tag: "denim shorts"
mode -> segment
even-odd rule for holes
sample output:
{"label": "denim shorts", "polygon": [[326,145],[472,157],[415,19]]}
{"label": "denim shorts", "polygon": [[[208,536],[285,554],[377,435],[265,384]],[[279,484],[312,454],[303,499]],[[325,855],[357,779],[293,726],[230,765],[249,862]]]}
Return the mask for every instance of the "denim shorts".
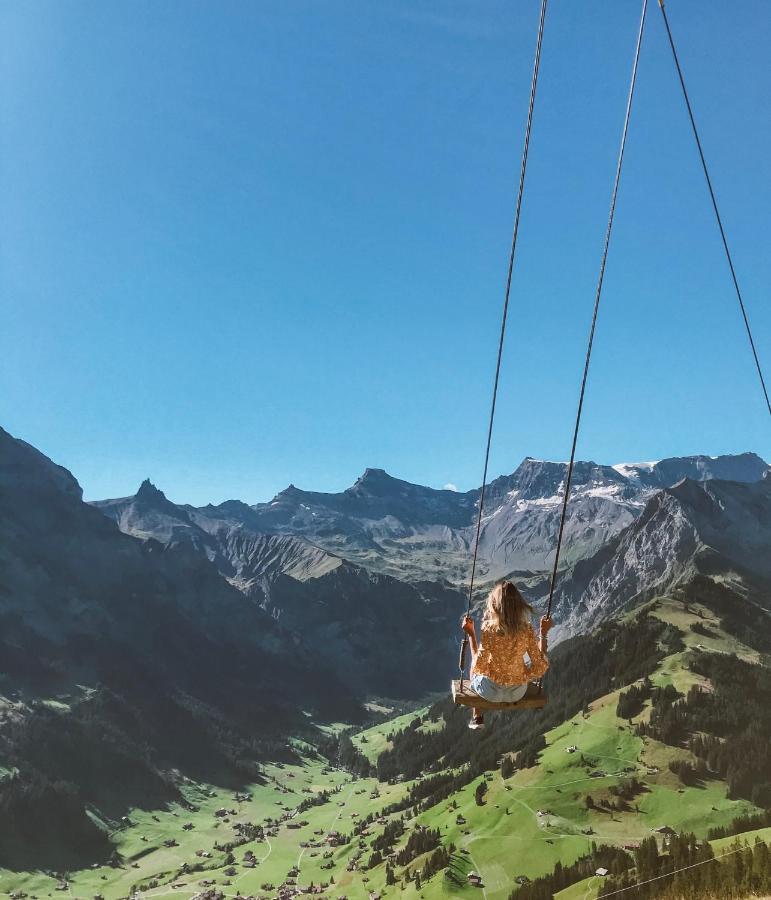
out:
{"label": "denim shorts", "polygon": [[470,681],[471,688],[482,698],[491,702],[517,702],[525,696],[529,684],[519,685],[501,685],[484,675],[472,674]]}

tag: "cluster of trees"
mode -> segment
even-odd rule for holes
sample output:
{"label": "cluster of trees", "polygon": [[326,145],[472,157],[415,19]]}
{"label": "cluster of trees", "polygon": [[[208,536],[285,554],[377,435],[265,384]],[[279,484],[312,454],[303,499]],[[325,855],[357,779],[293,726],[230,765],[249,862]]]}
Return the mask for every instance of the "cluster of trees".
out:
{"label": "cluster of trees", "polygon": [[427,880],[440,871],[447,869],[450,864],[452,854],[455,848],[452,844],[448,849],[440,844],[426,860],[420,871],[420,876],[423,882]]}
{"label": "cluster of trees", "polygon": [[669,761],[669,769],[678,776],[682,784],[693,786],[702,782],[710,775],[704,758],[699,758],[695,766],[687,760],[680,759]]}
{"label": "cluster of trees", "polygon": [[680,708],[676,707],[676,703],[682,696],[671,684],[653,690],[651,696],[651,714],[648,723],[638,723],[636,730],[638,735],[650,735],[665,743],[678,746],[683,741],[685,734],[684,717]]}
{"label": "cluster of trees", "polygon": [[632,776],[623,779],[617,784],[609,786],[609,792],[613,795],[627,801],[632,801],[638,794],[647,790],[646,785],[636,777]]}
{"label": "cluster of trees", "polygon": [[323,805],[330,801],[330,796],[328,791],[325,790],[305,798],[297,805],[297,813],[300,814],[313,807]]}
{"label": "cluster of trees", "polygon": [[647,838],[635,853],[635,871],[608,877],[598,896],[608,896],[617,891],[635,887],[634,895],[645,900],[696,898],[700,900],[726,900],[753,895],[765,895],[771,888],[771,856],[767,845],[758,839],[752,847],[738,842],[723,851],[717,859],[709,843],[697,841],[691,833],[672,837],[667,853],[660,853],[654,838]]}
{"label": "cluster of trees", "polygon": [[444,772],[437,775],[426,777],[416,782],[402,799],[387,805],[383,809],[383,815],[388,815],[413,808],[418,812],[426,810],[442,800],[448,798],[468,783],[470,779],[466,772],[453,773]]}
{"label": "cluster of trees", "polygon": [[515,757],[515,766],[518,768],[531,768],[537,764],[540,753],[546,746],[546,741],[543,733],[538,733],[531,737],[524,745]]}
{"label": "cluster of trees", "polygon": [[[610,800],[603,798],[596,802],[591,795],[587,795],[584,801],[586,808],[601,811],[606,810],[612,815],[616,811],[621,812],[630,810],[629,804],[627,800],[623,798],[614,800]],[[637,807],[634,808],[639,811]]]}
{"label": "cluster of trees", "polygon": [[609,872],[619,874],[630,868],[634,862],[629,853],[616,847],[605,845],[596,846],[593,842],[590,853],[579,858],[575,863],[565,866],[558,862],[552,873],[539,877],[515,890],[510,896],[510,900],[551,900],[556,893],[594,874],[598,867],[607,868]]}
{"label": "cluster of trees", "polygon": [[771,654],[771,616],[762,606],[754,604],[724,585],[718,584],[708,577],[699,575],[683,590],[683,597],[686,602],[700,603],[718,616],[721,628],[748,646],[763,654]]}
{"label": "cluster of trees", "polygon": [[374,851],[386,852],[390,850],[397,841],[403,834],[405,830],[403,818],[401,818],[391,820],[386,823],[382,832],[373,839],[371,846]]}
{"label": "cluster of trees", "polygon": [[44,866],[56,870],[80,867],[95,858],[105,862],[110,858],[112,847],[106,835],[85,812],[82,798],[70,783],[49,781],[45,776],[34,772],[30,774],[15,774],[0,781],[0,821],[12,823],[12,827],[0,828],[0,865],[13,866],[23,869],[38,869]]}
{"label": "cluster of trees", "polygon": [[345,769],[350,772],[361,777],[369,777],[374,774],[373,767],[367,758],[353,743],[351,739],[352,729],[336,734],[330,734],[322,737],[317,746],[318,752],[333,764]]}
{"label": "cluster of trees", "polygon": [[639,685],[632,685],[627,691],[620,693],[616,711],[616,715],[620,718],[630,720],[641,713],[645,702],[650,698],[653,691],[653,685],[647,675]]}
{"label": "cluster of trees", "polygon": [[386,736],[388,741],[391,742],[398,736],[402,736],[407,732],[416,730],[422,725],[422,720],[419,716],[415,716],[408,724],[405,728],[390,732]]}
{"label": "cluster of trees", "polygon": [[687,900],[726,900],[754,895],[766,895],[771,889],[771,854],[767,845],[758,839],[752,846],[738,842],[724,850],[717,859],[709,843],[697,841],[693,833],[672,837],[665,852],[660,851],[656,839],[652,837],[643,840],[633,856],[617,847],[593,845],[590,853],[568,866],[557,863],[552,872],[518,888],[510,896],[510,900],[551,900],[556,893],[595,874],[599,867],[607,868],[608,874],[601,886],[598,897],[610,896],[621,890],[634,888],[634,897],[644,900]]}
{"label": "cluster of trees", "polygon": [[422,826],[418,826],[409,834],[406,846],[396,853],[395,861],[398,866],[406,866],[417,857],[434,849],[440,846],[440,833],[438,829],[432,829]]}
{"label": "cluster of trees", "polygon": [[486,779],[483,779],[477,786],[475,790],[475,801],[478,806],[483,806],[485,802],[484,799],[488,789]]}
{"label": "cluster of trees", "polygon": [[767,739],[771,729],[771,670],[761,665],[751,664],[729,654],[694,653],[689,662],[691,670],[709,680],[711,687],[709,691],[693,686],[684,698],[670,687],[653,691],[650,723],[638,725],[638,733],[650,735],[666,743],[679,746],[686,742],[691,750],[705,765],[695,773],[713,772],[726,779],[730,798],[745,798],[762,807],[771,806],[771,742]]}
{"label": "cluster of trees", "polygon": [[[426,860],[421,868],[413,873],[408,867],[404,875],[404,882],[401,886],[403,891],[406,885],[414,881],[416,891],[420,891],[423,883],[429,879],[438,872],[446,869],[450,866],[452,853],[456,850],[452,843],[448,849],[440,844]],[[386,885],[392,886],[398,883],[392,866],[387,863],[385,872],[386,880]]]}
{"label": "cluster of trees", "polygon": [[728,826],[719,826],[709,829],[708,834],[708,839],[713,840],[733,836],[754,830],[766,827],[771,825],[771,809],[769,809],[757,814],[748,814],[734,818]]}

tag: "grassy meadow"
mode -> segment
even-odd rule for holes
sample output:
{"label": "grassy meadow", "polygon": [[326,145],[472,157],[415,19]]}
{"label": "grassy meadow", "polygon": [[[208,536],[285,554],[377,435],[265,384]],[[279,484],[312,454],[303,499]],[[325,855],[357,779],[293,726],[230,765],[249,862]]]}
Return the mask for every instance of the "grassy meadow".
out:
{"label": "grassy meadow", "polygon": [[[536,766],[503,779],[499,770],[486,773],[444,801],[408,821],[395,849],[403,846],[416,823],[440,830],[442,843],[456,847],[450,862],[455,881],[438,872],[416,889],[414,882],[404,883],[404,869],[395,865],[396,885],[386,886],[384,864],[366,870],[372,844],[388,819],[371,824],[366,835],[340,847],[302,847],[301,843],[322,842],[331,830],[350,835],[357,820],[404,798],[412,783],[385,784],[332,768],[309,750],[296,765],[266,764],[263,783],[245,786],[239,797],[214,785],[185,782],[181,787],[187,804],[156,810],[132,810],[123,826],[111,834],[122,863],[66,873],[0,871],[0,892],[33,898],[68,896],[73,898],[176,897],[184,900],[213,885],[227,897],[250,894],[271,899],[293,869],[298,886],[321,885],[323,897],[360,900],[397,893],[425,900],[481,893],[485,900],[506,900],[520,877],[534,878],[551,870],[556,862],[570,863],[589,849],[592,842],[631,847],[663,825],[705,837],[710,826],[727,825],[738,815],[755,810],[749,802],[726,800],[726,784],[716,778],[693,787],[683,786],[667,766],[675,758],[690,759],[689,752],[634,735],[634,726],[616,716],[618,691],[594,700],[587,714],[580,713],[546,734],[547,745]],[[754,658],[753,652],[719,630],[719,623],[706,611],[663,599],[651,612],[681,630],[686,648],[709,644],[709,650]],[[354,745],[373,762],[388,745],[388,735],[426,713],[425,707],[363,730],[353,737]],[[652,678],[658,684],[673,683],[681,692],[701,680],[683,665],[685,650],[666,657]],[[285,820],[261,841],[253,840],[235,848],[232,857],[214,847],[237,839],[237,825],[249,822],[264,827],[283,816]],[[601,801],[611,799],[610,788],[633,775],[644,785],[622,812],[602,808]],[[559,893],[560,900],[593,900],[600,878],[591,878]],[[329,800],[297,814],[297,804],[326,790]],[[488,788],[481,806],[475,798],[475,788],[483,778]],[[689,628],[695,621],[709,625],[709,639]],[[473,870],[482,876],[481,887],[469,886],[466,875]],[[443,724],[424,719],[421,729],[435,729]],[[247,850],[254,854],[255,867],[243,865]],[[714,841],[716,852],[736,838]],[[425,859],[418,857],[408,865],[414,873]],[[349,866],[354,855],[360,855],[358,869]],[[771,828],[757,833],[768,841]]]}

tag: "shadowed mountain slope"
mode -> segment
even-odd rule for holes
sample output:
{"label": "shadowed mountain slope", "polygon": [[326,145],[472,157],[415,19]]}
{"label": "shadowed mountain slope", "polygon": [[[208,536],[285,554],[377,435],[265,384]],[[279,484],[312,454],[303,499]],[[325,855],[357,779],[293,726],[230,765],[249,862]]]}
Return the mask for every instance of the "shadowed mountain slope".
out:
{"label": "shadowed mountain slope", "polygon": [[714,575],[724,582],[744,587],[739,593],[757,595],[765,606],[771,605],[771,493],[771,477],[752,483],[741,483],[715,480],[700,482],[685,479],[653,496],[637,519],[595,555],[578,563],[559,585],[556,608],[563,628],[568,631],[591,630],[600,619],[633,602],[691,580],[698,575]]}
{"label": "shadowed mountain slope", "polygon": [[36,865],[58,865],[108,850],[103,835],[84,814],[86,804],[110,820],[138,803],[155,804],[176,794],[174,770],[232,786],[260,776],[254,760],[285,755],[285,734],[308,726],[301,709],[322,718],[358,717],[357,686],[343,684],[301,640],[223,579],[209,561],[189,545],[166,546],[128,536],[97,510],[83,502],[76,480],[33,448],[0,430],[0,756],[4,768],[19,774],[0,782],[0,829],[7,829],[10,815],[18,832],[46,833],[41,819],[58,824],[51,842],[36,845]]}

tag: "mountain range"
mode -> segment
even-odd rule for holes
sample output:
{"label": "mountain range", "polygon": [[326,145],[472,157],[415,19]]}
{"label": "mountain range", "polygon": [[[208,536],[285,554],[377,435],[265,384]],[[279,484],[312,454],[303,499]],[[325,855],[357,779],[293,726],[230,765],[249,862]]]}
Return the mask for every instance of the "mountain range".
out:
{"label": "mountain range", "polygon": [[[250,506],[237,500],[200,508],[172,503],[147,481],[133,497],[93,503],[125,532],[142,539],[153,538],[166,545],[189,544],[206,556],[229,582],[280,617],[276,585],[289,586],[282,574],[299,583],[313,581],[319,594],[353,565],[373,577],[376,572],[425,591],[427,583],[465,590],[475,527],[479,490],[462,493],[410,484],[378,469],[367,469],[351,488],[337,494],[303,491],[292,485],[270,501]],[[615,609],[648,590],[687,577],[712,549],[743,569],[766,577],[762,548],[768,545],[768,521],[754,510],[767,508],[770,481],[768,464],[755,454],[674,458],[654,462],[610,466],[580,461],[575,466],[564,539],[557,604],[564,633],[580,630],[586,609]],[[526,458],[512,474],[495,479],[488,485],[480,539],[478,572],[480,592],[501,576],[514,576],[536,600],[543,597],[556,543],[567,465]],[[742,547],[745,541],[759,546],[748,558]],[[730,547],[721,535],[724,525],[734,537]]]}
{"label": "mountain range", "polygon": [[[291,486],[266,503],[250,505],[237,500],[198,508],[172,502],[148,480],[130,497],[86,503],[74,476],[33,447],[0,429],[0,821],[25,821],[28,833],[42,834],[55,823],[50,860],[94,857],[105,844],[102,827],[136,804],[150,806],[176,794],[180,774],[234,787],[259,776],[258,760],[292,755],[285,736],[302,734],[326,721],[358,721],[366,698],[415,699],[445,688],[452,673],[479,492],[435,491],[368,468],[352,487],[337,494],[304,491]],[[769,607],[771,574],[771,478],[768,465],[753,453],[734,456],[677,458],[642,464],[577,463],[555,610],[558,639],[594,628],[603,617],[623,612],[656,592],[677,590],[698,578],[729,586],[735,601]],[[495,479],[488,487],[480,548],[481,593],[492,580],[513,573],[533,600],[543,600],[553,552],[566,466],[527,458],[512,474]]]}

